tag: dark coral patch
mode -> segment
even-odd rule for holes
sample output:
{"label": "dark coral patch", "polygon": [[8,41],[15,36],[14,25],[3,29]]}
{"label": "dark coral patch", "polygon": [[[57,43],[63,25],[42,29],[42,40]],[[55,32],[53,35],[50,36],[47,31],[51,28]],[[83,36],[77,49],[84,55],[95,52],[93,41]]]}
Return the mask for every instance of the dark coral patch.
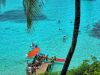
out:
{"label": "dark coral patch", "polygon": [[100,21],[94,24],[92,29],[90,30],[89,35],[96,38],[100,39]]}

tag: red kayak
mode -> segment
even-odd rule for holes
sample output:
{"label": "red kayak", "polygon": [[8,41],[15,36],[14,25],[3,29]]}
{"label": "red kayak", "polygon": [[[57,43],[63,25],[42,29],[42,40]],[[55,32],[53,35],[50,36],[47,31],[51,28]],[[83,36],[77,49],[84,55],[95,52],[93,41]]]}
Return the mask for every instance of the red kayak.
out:
{"label": "red kayak", "polygon": [[54,61],[61,62],[65,62],[65,59],[60,58],[56,58],[56,60]]}
{"label": "red kayak", "polygon": [[29,52],[27,57],[30,58],[37,55],[39,53],[40,49],[41,48],[36,48],[34,49]]}

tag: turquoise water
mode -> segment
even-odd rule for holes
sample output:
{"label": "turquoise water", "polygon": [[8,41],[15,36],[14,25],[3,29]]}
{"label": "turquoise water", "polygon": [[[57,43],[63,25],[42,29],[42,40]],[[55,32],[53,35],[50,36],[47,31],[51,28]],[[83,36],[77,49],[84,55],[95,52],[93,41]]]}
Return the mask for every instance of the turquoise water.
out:
{"label": "turquoise water", "polygon": [[[11,0],[7,1],[7,2],[5,7],[0,9],[1,11],[1,13],[0,14],[4,16],[1,18],[0,19],[0,75],[25,75],[26,63],[26,56],[27,52],[31,50],[30,46],[32,42],[37,43],[41,50],[40,52],[44,53],[49,55],[49,57],[56,56],[60,58],[65,58],[68,51],[70,47],[71,43],[72,34],[73,30],[74,18],[74,0],[48,0],[45,4],[43,11],[43,14],[48,18],[46,18],[42,20],[35,20],[34,25],[32,28],[32,31],[29,33],[27,33],[26,28],[25,16],[23,16],[23,12],[22,1],[20,0],[15,0],[17,1]],[[85,59],[91,58],[90,57],[90,55],[94,55],[95,56],[100,60],[100,39],[99,39],[95,37],[89,36],[89,33],[94,26],[93,26],[95,23],[100,21],[100,16],[99,18],[100,12],[100,7],[99,9],[100,0],[95,0],[91,2],[91,1],[82,0],[81,3],[81,17],[80,32],[77,45],[76,50],[70,65],[70,68],[76,67]],[[54,67],[53,66],[53,71],[60,71],[63,65],[63,63],[56,63]],[[62,40],[64,35],[68,36],[66,42],[62,42],[64,41]],[[57,23],[59,19],[61,20],[61,24],[59,24]],[[14,14],[12,16],[12,12],[16,14]],[[63,29],[59,31],[59,28]],[[22,18],[21,16],[22,14]]]}

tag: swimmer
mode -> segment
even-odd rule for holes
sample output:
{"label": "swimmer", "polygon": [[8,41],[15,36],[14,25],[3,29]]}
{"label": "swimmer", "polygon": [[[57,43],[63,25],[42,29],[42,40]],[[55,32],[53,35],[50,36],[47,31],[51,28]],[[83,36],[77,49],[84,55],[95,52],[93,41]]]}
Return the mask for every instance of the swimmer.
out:
{"label": "swimmer", "polygon": [[32,47],[33,50],[35,48],[35,44],[33,42],[31,47]]}
{"label": "swimmer", "polygon": [[58,21],[59,25],[61,22],[59,19]]}
{"label": "swimmer", "polygon": [[60,27],[61,22],[62,21],[58,20],[59,27],[59,31],[62,30]]}
{"label": "swimmer", "polygon": [[63,42],[66,42],[66,38],[67,40],[66,36],[63,36]]}
{"label": "swimmer", "polygon": [[39,45],[35,45],[35,48],[39,47],[37,46]]}

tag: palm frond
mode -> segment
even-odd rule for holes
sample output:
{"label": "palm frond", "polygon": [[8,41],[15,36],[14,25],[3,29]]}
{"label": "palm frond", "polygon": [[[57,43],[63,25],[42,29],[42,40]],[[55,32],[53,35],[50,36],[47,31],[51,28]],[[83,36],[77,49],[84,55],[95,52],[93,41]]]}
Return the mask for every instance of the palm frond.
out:
{"label": "palm frond", "polygon": [[27,20],[27,26],[28,30],[30,30],[32,26],[32,24],[33,20],[32,22],[33,18],[34,18],[39,15],[41,11],[39,5],[39,0],[23,0],[23,4],[25,13]]}

